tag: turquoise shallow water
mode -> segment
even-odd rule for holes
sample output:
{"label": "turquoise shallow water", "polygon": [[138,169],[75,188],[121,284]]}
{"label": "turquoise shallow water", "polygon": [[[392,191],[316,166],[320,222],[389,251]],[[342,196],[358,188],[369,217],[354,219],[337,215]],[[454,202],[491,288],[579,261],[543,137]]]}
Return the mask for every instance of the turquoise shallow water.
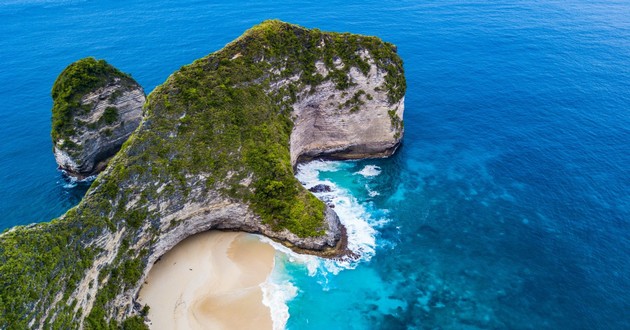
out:
{"label": "turquoise shallow water", "polygon": [[217,2],[193,1],[166,2],[22,1],[0,1],[0,174],[0,229],[54,218],[78,202],[88,186],[69,186],[56,170],[50,144],[50,88],[58,73],[69,63],[84,56],[103,58],[132,75],[150,92],[176,69],[223,46],[251,26],[267,18],[277,18],[309,27],[376,35],[397,44],[408,76],[404,145],[392,159],[313,165],[306,170],[321,169],[318,180],[326,180],[337,189],[330,197],[355,225],[356,248],[363,250],[363,259],[344,271],[330,265],[292,261],[292,257],[279,255],[276,290],[288,290],[288,329],[630,329],[630,135],[630,4],[625,1],[365,1],[360,3],[284,1]]}

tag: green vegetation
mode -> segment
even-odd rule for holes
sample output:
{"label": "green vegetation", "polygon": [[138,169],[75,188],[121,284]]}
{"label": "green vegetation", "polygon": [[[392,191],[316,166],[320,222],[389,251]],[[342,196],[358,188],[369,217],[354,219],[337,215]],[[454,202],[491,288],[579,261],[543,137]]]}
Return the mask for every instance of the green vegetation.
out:
{"label": "green vegetation", "polygon": [[65,304],[52,305],[58,291],[64,293],[60,301],[68,303],[69,294],[74,290],[98,252],[98,248],[85,246],[83,242],[96,234],[103,225],[103,219],[94,215],[89,209],[92,201],[86,201],[81,209],[74,208],[69,211],[64,219],[57,219],[49,223],[26,227],[18,227],[3,234],[0,239],[0,327],[11,329],[27,329],[31,318],[50,325],[50,319],[41,319],[48,308],[52,308],[49,317],[56,311],[60,316],[54,320],[54,328],[76,328],[77,324],[72,316],[74,311]]}
{"label": "green vegetation", "polygon": [[143,317],[139,316],[135,316],[129,318],[124,321],[123,320],[122,327],[121,325],[122,330],[145,330],[149,328],[144,323]]}
{"label": "green vegetation", "polygon": [[388,110],[388,115],[389,115],[392,127],[396,130],[395,137],[397,139],[399,138],[401,133],[400,133],[404,127],[404,123],[401,118],[397,115],[395,110]]}
{"label": "green vegetation", "polygon": [[102,116],[99,120],[100,121],[102,120],[104,123],[108,125],[113,123],[117,121],[118,119],[118,109],[115,107],[110,106],[106,108]]}
{"label": "green vegetation", "polygon": [[110,103],[114,103],[121,95],[122,97],[122,91],[120,90],[115,90],[109,97],[109,101]]}
{"label": "green vegetation", "polygon": [[[61,139],[66,140],[75,134],[75,126],[80,124],[75,120],[75,116],[89,113],[92,109],[89,104],[81,105],[81,97],[90,91],[103,87],[112,82],[117,78],[121,79],[123,85],[138,85],[131,77],[115,68],[103,60],[97,60],[91,57],[76,61],[63,70],[54,83],[51,94],[53,99],[52,120],[52,129],[51,133],[53,141],[57,141]],[[106,123],[111,123],[109,120],[118,118],[112,116],[110,111],[110,115],[104,119]],[[115,100],[121,93],[114,93],[109,98]]]}
{"label": "green vegetation", "polygon": [[[116,307],[112,303],[119,294],[136,287],[146,265],[151,246],[158,237],[162,210],[155,205],[166,200],[171,208],[190,200],[203,201],[207,194],[219,194],[234,201],[245,203],[275,230],[287,229],[302,238],[323,235],[324,204],[303,188],[294,176],[289,153],[289,139],[292,128],[291,107],[300,92],[329,79],[342,89],[351,86],[347,74],[352,66],[366,73],[370,65],[359,55],[366,50],[378,66],[387,70],[386,87],[390,100],[395,103],[404,95],[405,85],[401,62],[393,46],[374,37],[322,32],[276,21],[266,21],[250,30],[223,49],[182,68],[152,92],[147,101],[144,125],[133,134],[99,177],[95,180],[83,201],[60,219],[30,227],[20,227],[0,235],[0,329],[25,329],[31,321],[44,323],[46,328],[75,328],[82,311],[70,297],[87,270],[104,250],[94,241],[103,235],[121,233],[121,245],[113,261],[100,270],[97,280],[89,284],[99,287],[92,307],[84,322],[85,329],[143,329],[142,316],[137,316],[118,322],[112,319]],[[103,84],[113,75],[128,77],[104,62],[88,58],[74,63],[64,70],[53,86],[53,139],[71,135],[74,127],[72,119],[75,113],[86,110],[78,105],[78,95]],[[269,86],[292,75],[300,78],[276,90]],[[318,74],[314,62],[322,60],[330,72],[328,78]],[[369,94],[358,92],[351,98],[353,106],[361,103]],[[118,113],[107,109],[101,118],[105,122],[117,119]],[[336,68],[339,59],[344,65]]]}
{"label": "green vegetation", "polygon": [[364,90],[358,90],[352,97],[342,104],[339,105],[339,109],[344,109],[342,108],[350,107],[350,112],[353,113],[359,111],[361,106],[362,106],[366,103],[361,98],[362,95],[366,95],[365,97],[369,99],[371,99],[371,95],[367,94]]}

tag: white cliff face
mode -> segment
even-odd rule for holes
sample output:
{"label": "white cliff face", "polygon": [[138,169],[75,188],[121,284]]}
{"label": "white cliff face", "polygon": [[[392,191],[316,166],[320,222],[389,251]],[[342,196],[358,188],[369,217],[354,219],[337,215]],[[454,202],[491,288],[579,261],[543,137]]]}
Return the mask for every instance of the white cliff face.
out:
{"label": "white cliff face", "polygon": [[[371,157],[383,157],[391,155],[397,147],[402,137],[402,126],[394,124],[392,115],[402,120],[404,109],[404,98],[395,103],[390,103],[385,85],[385,71],[377,67],[368,55],[364,54],[370,66],[368,74],[364,75],[361,71],[353,67],[349,71],[351,86],[344,90],[339,90],[332,81],[328,80],[312,89],[306,88],[298,97],[298,101],[293,105],[294,127],[291,136],[290,150],[291,160],[294,165],[299,161],[320,157],[328,157],[338,159],[355,159]],[[319,73],[326,78],[329,72],[322,61],[315,63]],[[342,61],[336,61],[335,66],[344,67]]]}
{"label": "white cliff face", "polygon": [[54,141],[53,151],[57,164],[70,175],[81,178],[93,175],[103,170],[107,163],[108,159],[114,155],[131,134],[138,126],[142,117],[142,109],[145,102],[144,90],[137,84],[130,86],[123,84],[120,78],[115,78],[114,82],[85,95],[81,100],[80,105],[91,110],[75,116],[74,121],[75,134],[67,140]]}

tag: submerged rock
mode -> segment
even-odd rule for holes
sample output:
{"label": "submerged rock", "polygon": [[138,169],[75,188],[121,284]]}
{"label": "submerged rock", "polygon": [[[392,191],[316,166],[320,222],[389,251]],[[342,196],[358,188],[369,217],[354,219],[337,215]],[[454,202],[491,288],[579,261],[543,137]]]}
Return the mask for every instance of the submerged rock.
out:
{"label": "submerged rock", "polygon": [[96,174],[104,169],[109,159],[116,154],[123,144],[138,126],[142,117],[142,109],[145,102],[145,95],[141,86],[128,75],[121,72],[104,61],[91,58],[85,58],[71,64],[59,75],[52,89],[53,105],[53,117],[52,134],[54,155],[58,166],[70,176],[82,178]]}
{"label": "submerged rock", "polygon": [[310,191],[314,193],[329,192],[333,191],[332,190],[331,187],[324,184],[319,184],[309,188],[309,192]]}

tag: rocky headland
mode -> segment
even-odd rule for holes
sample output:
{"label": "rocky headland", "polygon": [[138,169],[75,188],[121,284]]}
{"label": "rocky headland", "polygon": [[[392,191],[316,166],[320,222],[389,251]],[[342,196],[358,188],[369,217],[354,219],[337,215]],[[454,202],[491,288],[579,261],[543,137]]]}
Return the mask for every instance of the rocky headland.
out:
{"label": "rocky headland", "polygon": [[140,123],[142,116],[142,110],[146,100],[142,87],[128,75],[118,70],[104,61],[91,58],[85,58],[71,64],[60,74],[52,88],[53,106],[53,124],[52,135],[54,156],[59,167],[69,175],[80,179],[97,174],[104,169],[109,159],[114,156]]}
{"label": "rocky headland", "polygon": [[[293,176],[296,162],[319,157],[350,159],[387,156],[395,151],[402,138],[405,84],[402,63],[394,46],[375,37],[312,30],[274,20],[257,25],[220,50],[181,68],[153,91],[147,99],[141,123],[96,179],[80,204],[52,222],[11,229],[0,236],[0,328],[76,328],[99,329],[119,325],[125,328],[144,327],[142,307],[136,301],[139,289],[155,261],[188,236],[211,229],[234,230],[263,234],[298,251],[334,257],[344,253],[345,231],[335,212],[305,189]],[[92,89],[85,89],[81,101],[91,95],[100,99]],[[72,129],[77,123],[72,123],[62,127]]]}

